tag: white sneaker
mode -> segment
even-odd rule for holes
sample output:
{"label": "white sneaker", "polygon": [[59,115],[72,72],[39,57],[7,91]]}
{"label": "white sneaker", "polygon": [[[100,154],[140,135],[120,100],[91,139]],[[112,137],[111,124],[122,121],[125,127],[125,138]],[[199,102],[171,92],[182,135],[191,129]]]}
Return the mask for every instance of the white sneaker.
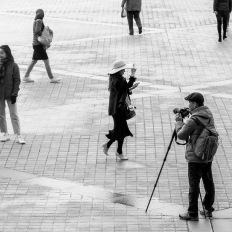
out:
{"label": "white sneaker", "polygon": [[116,157],[117,155],[120,159],[121,160],[128,160],[127,156],[122,153],[123,154],[119,154],[116,150]]}
{"label": "white sneaker", "polygon": [[1,142],[5,142],[10,140],[9,135],[8,133],[5,133],[0,139]]}
{"label": "white sneaker", "polygon": [[61,80],[61,78],[54,78],[50,80],[50,83],[59,83]]}
{"label": "white sneaker", "polygon": [[31,79],[30,76],[26,77],[27,76],[24,76],[23,81],[27,83],[31,83],[35,81]]}
{"label": "white sneaker", "polygon": [[18,134],[16,142],[20,144],[25,144],[25,140],[19,135]]}

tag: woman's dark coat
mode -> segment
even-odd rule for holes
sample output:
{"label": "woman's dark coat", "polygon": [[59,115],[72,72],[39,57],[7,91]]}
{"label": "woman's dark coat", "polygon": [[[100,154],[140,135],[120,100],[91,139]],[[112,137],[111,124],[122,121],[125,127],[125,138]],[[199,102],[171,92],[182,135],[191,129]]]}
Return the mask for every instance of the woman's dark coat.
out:
{"label": "woman's dark coat", "polygon": [[116,84],[116,88],[112,88],[110,89],[109,104],[108,111],[109,115],[115,115],[117,111],[118,107],[120,103],[124,104],[125,102],[126,96],[128,92],[130,87],[132,87],[136,79],[137,78],[131,77],[130,76],[129,81],[128,83],[124,77],[120,77]]}

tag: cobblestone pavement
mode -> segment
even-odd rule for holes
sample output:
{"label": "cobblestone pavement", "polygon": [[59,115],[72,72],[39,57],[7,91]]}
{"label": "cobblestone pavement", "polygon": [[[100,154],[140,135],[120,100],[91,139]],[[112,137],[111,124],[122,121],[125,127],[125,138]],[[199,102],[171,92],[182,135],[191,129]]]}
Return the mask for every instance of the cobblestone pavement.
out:
{"label": "cobblestone pavement", "polygon": [[[158,231],[184,231],[193,232],[198,231],[231,232],[232,224],[232,153],[231,149],[232,137],[232,78],[232,64],[231,29],[228,30],[228,38],[221,43],[217,42],[216,20],[212,10],[212,0],[165,0],[143,0],[143,10],[141,16],[143,27],[143,35],[129,36],[126,19],[120,18],[120,0],[87,0],[83,1],[69,0],[1,0],[0,16],[1,44],[9,44],[23,76],[25,70],[31,59],[32,23],[35,10],[42,7],[45,11],[45,24],[50,26],[54,32],[53,45],[48,51],[54,75],[63,79],[61,84],[50,84],[42,62],[38,62],[31,75],[35,83],[22,83],[18,103],[19,112],[23,131],[27,144],[22,146],[16,143],[13,134],[9,142],[0,144],[0,231],[8,232],[19,231],[55,231],[129,231]],[[193,91],[201,91],[206,99],[206,104],[213,110],[218,131],[221,137],[220,147],[213,164],[216,193],[214,218],[210,221],[201,217],[199,222],[187,222],[179,220],[178,215],[186,210],[188,203],[187,165],[184,156],[184,147],[173,144],[147,214],[145,209],[171,138],[174,122],[173,108],[185,106],[184,96]],[[129,161],[125,162],[116,161],[114,144],[110,150],[110,156],[105,157],[100,147],[106,141],[105,134],[113,125],[112,119],[107,115],[108,99],[108,80],[107,73],[115,59],[122,59],[128,62],[134,62],[137,68],[137,75],[140,85],[133,94],[137,116],[129,122],[129,126],[135,137],[126,140],[123,151],[129,156]]]}

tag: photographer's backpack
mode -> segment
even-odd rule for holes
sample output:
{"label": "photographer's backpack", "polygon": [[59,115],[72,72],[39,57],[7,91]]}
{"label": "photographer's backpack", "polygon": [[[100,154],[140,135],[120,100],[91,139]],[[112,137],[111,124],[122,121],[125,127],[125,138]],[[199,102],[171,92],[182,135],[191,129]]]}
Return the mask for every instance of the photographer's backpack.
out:
{"label": "photographer's backpack", "polygon": [[214,155],[215,155],[219,144],[218,140],[218,136],[219,136],[217,132],[216,133],[207,128],[197,117],[191,117],[191,119],[195,121],[195,123],[202,126],[203,128],[202,132],[200,134],[195,143],[194,153],[203,161],[207,162],[211,162],[213,159]]}

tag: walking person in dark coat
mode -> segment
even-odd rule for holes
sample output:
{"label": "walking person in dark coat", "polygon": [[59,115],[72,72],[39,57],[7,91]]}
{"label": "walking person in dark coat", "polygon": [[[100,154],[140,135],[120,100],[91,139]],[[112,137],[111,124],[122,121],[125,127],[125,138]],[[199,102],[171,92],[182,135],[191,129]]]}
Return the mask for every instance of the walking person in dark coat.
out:
{"label": "walking person in dark coat", "polygon": [[139,34],[143,33],[142,32],[142,26],[140,17],[141,7],[142,3],[140,2],[143,0],[122,0],[121,8],[122,7],[123,9],[126,3],[127,18],[128,20],[129,30],[129,34],[132,35],[134,34],[133,23],[133,18],[135,19],[137,26],[139,30]]}
{"label": "walking person in dark coat", "polygon": [[7,103],[9,110],[12,124],[14,132],[17,136],[17,142],[21,144],[25,143],[24,139],[21,137],[20,124],[18,115],[17,110],[17,103],[16,103],[19,90],[20,82],[20,74],[18,65],[14,61],[14,59],[11,53],[11,50],[8,45],[2,45],[0,48],[0,130],[3,135],[0,139],[1,143],[10,140],[8,133],[6,119],[6,111],[5,113],[6,103]]}
{"label": "walking person in dark coat", "polygon": [[39,42],[38,37],[41,36],[45,26],[44,25],[43,20],[44,16],[44,12],[42,9],[38,9],[36,12],[36,14],[33,25],[33,44],[32,42],[34,52],[33,55],[32,60],[27,70],[23,79],[24,82],[33,82],[35,81],[30,78],[30,74],[34,66],[37,62],[39,60],[43,60],[45,65],[45,67],[51,83],[56,83],[60,82],[61,79],[59,78],[54,78],[53,74],[52,73],[48,57],[46,50],[47,49],[46,46],[45,46]]}
{"label": "walking person in dark coat", "polygon": [[223,22],[223,40],[228,37],[227,36],[226,34],[229,17],[230,11],[231,13],[232,5],[232,0],[214,0],[214,2],[213,9],[217,19],[217,26],[219,38],[218,41],[221,42],[222,40],[221,34],[222,20]]}
{"label": "walking person in dark coat", "polygon": [[[114,129],[109,132],[110,133],[105,136],[110,139],[107,143],[103,144],[103,152],[108,156],[108,151],[113,142],[118,141],[118,145],[116,153],[116,156],[123,160],[128,160],[127,156],[123,154],[122,150],[124,138],[128,136],[133,136],[128,127],[125,115],[124,107],[126,99],[130,89],[136,88],[138,84],[134,84],[136,78],[134,77],[136,70],[134,67],[127,65],[122,61],[118,60],[120,61],[115,61],[113,65],[113,69],[109,73],[109,90],[110,92],[108,113],[113,117],[114,125]],[[131,75],[128,83],[123,76],[125,69],[131,69]]]}

